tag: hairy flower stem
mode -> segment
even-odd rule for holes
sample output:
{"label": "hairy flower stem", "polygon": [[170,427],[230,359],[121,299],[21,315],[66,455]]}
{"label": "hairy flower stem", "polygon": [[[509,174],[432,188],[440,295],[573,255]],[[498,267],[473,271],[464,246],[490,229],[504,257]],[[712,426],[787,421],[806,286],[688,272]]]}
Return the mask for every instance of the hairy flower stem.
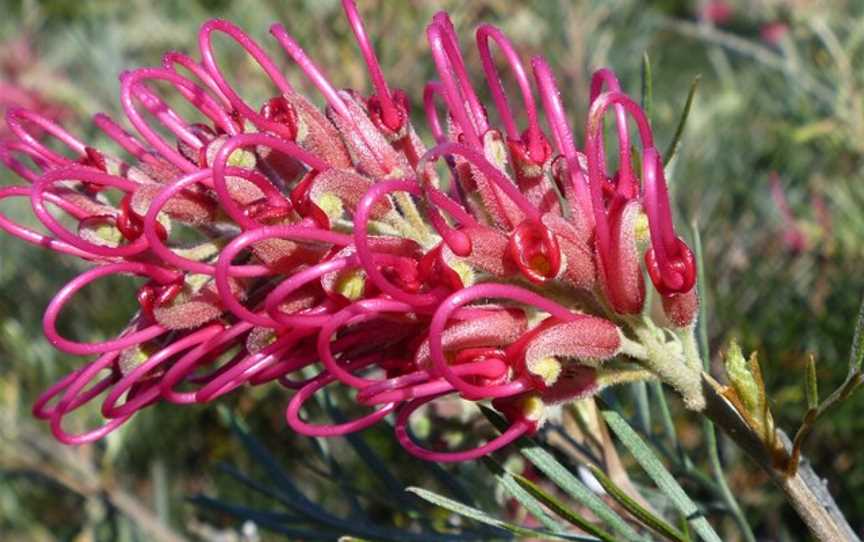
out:
{"label": "hairy flower stem", "polygon": [[[766,472],[784,493],[788,501],[816,539],[822,542],[861,542],[818,476],[809,464],[803,461],[797,472],[790,476],[784,466],[791,452],[791,443],[783,431],[777,431],[780,450],[769,450],[763,440],[738,413],[735,407],[720,394],[722,386],[707,373],[702,373],[702,387],[706,405],[704,414],[718,426]],[[784,456],[778,458],[778,451]]]}
{"label": "hairy flower stem", "polygon": [[[698,411],[704,409],[705,403],[700,382],[701,364],[697,349],[687,345],[696,343],[692,338],[679,342],[669,342],[664,340],[664,334],[646,319],[641,322],[631,326],[640,343],[645,347],[646,356],[642,362],[644,366],[679,393],[688,409]],[[685,335],[692,335],[692,330],[688,330]]]}

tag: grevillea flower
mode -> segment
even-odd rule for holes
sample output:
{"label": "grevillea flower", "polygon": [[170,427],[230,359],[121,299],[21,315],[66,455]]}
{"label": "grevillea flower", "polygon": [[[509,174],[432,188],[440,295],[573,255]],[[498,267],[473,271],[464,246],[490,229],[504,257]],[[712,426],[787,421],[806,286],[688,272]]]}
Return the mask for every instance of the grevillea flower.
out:
{"label": "grevillea flower", "polygon": [[[433,145],[429,148],[412,125],[407,95],[386,81],[353,1],[342,2],[371,79],[372,93],[337,89],[281,24],[271,26],[271,35],[293,64],[288,73],[240,28],[222,19],[205,22],[199,34],[200,59],[170,51],[159,66],[121,73],[121,101],[131,132],[103,113],[93,123],[127,152],[123,159],[88,145],[42,115],[14,108],[5,116],[15,139],[0,146],[0,159],[27,183],[0,190],[0,198],[27,198],[47,233],[34,232],[0,215],[1,228],[28,242],[93,264],[57,293],[44,314],[44,331],[51,344],[67,353],[95,357],[45,391],[33,409],[63,443],[86,443],[102,437],[154,402],[207,403],[242,386],[276,382],[293,391],[285,412],[287,424],[302,435],[331,436],[357,431],[392,416],[398,441],[413,455],[437,461],[471,460],[537,430],[555,405],[597,393],[603,386],[643,378],[661,378],[681,393],[688,407],[702,408],[698,361],[691,337],[697,305],[693,254],[674,231],[663,168],[648,118],[607,69],[593,76],[585,144],[577,148],[554,75],[543,57],[524,65],[512,44],[496,27],[481,25],[475,38],[493,107],[482,104],[465,63],[455,29],[445,13],[436,14],[426,32],[439,80],[427,83],[422,102]],[[85,285],[115,274],[145,278],[138,292],[139,310],[115,339],[87,344],[61,335],[56,323],[63,309]],[[411,435],[409,419],[420,408],[450,394],[471,402],[488,401],[511,422],[501,435],[473,449],[444,451],[426,448]],[[216,33],[229,37],[256,62],[273,86],[273,97],[261,104],[244,102],[227,66],[219,64],[212,45]],[[351,388],[366,414],[336,425],[317,425],[304,418],[304,403],[330,385]],[[67,433],[64,417],[98,399],[105,424],[82,434]],[[643,268],[660,295],[667,319],[656,323],[647,317]],[[618,157],[614,171],[603,145],[607,112],[613,117]],[[295,89],[292,78],[307,77],[327,103],[322,110]],[[495,56],[500,54],[519,91],[518,99],[507,95]],[[197,116],[188,119],[169,103],[187,102]],[[35,135],[36,129],[64,148],[64,153]]]}
{"label": "grevillea flower", "polygon": [[772,172],[769,178],[771,194],[772,199],[782,219],[783,243],[786,249],[794,253],[799,253],[804,251],[807,247],[807,242],[804,234],[798,224],[789,204],[779,176],[776,172]]}
{"label": "grevillea flower", "polygon": [[[63,106],[52,101],[22,82],[30,68],[38,63],[36,56],[27,37],[22,37],[0,43],[0,115],[5,115],[6,110],[13,107],[20,107],[39,112],[43,116],[55,121],[59,120],[67,116],[69,112]],[[8,139],[11,135],[5,124],[0,124],[0,140]]]}

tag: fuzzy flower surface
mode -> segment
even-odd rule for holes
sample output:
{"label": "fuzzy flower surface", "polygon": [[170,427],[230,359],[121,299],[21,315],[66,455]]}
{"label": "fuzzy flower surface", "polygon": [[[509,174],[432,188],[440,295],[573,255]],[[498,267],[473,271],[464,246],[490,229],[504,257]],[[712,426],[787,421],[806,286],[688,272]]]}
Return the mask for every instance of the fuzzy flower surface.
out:
{"label": "fuzzy flower surface", "polygon": [[[690,408],[702,408],[698,360],[692,338],[697,308],[694,255],[674,230],[662,159],[645,112],[623,91],[613,71],[601,69],[592,76],[585,141],[576,144],[553,71],[541,56],[524,63],[510,41],[495,26],[481,25],[474,36],[491,104],[481,102],[451,19],[439,12],[425,31],[439,79],[427,83],[423,97],[425,128],[412,125],[407,94],[387,83],[353,1],[342,3],[371,82],[372,93],[337,89],[281,23],[269,30],[293,66],[287,72],[241,29],[224,19],[205,22],[198,35],[199,58],[169,51],[160,65],[121,73],[120,97],[127,125],[100,113],[94,124],[127,152],[120,158],[86,144],[38,112],[12,107],[5,116],[11,137],[0,144],[0,159],[25,182],[0,189],[0,198],[27,198],[45,231],[32,231],[0,214],[0,229],[29,243],[92,264],[57,293],[44,313],[44,334],[56,349],[89,359],[47,390],[32,409],[64,443],[79,444],[100,439],[155,402],[208,403],[241,387],[271,383],[287,389],[286,424],[302,435],[334,436],[362,430],[386,418],[394,420],[395,436],[408,453],[434,461],[462,461],[485,455],[537,430],[556,405],[595,394],[606,385],[657,377],[677,390]],[[60,334],[57,323],[63,308],[88,284],[116,274],[146,279],[136,295],[140,308],[116,338],[88,344]],[[444,449],[420,443],[410,431],[412,413],[447,396],[492,404],[511,424],[501,435],[472,449]],[[219,64],[212,43],[218,33],[246,51],[273,85],[273,97],[263,103],[247,103],[229,67]],[[353,388],[357,418],[334,425],[317,425],[305,417],[305,403],[327,386]],[[78,435],[64,430],[64,418],[92,401],[100,401],[104,424]],[[663,304],[656,323],[646,311],[646,274]],[[319,90],[324,106],[299,93],[289,79],[303,76]],[[183,99],[196,114],[188,119],[168,104]],[[519,94],[508,96],[501,76],[512,78]],[[618,145],[606,149],[607,123]]]}

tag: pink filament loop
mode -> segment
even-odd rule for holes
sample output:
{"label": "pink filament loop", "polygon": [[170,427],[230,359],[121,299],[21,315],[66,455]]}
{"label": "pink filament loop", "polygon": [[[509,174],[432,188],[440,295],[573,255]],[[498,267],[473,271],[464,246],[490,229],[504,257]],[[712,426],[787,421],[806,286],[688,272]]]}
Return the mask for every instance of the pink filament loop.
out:
{"label": "pink filament loop", "polygon": [[[0,213],[0,228],[12,235],[29,243],[61,253],[68,254],[85,259],[91,259],[94,255],[61,240],[43,235],[22,226],[12,221],[2,213]],[[59,207],[76,218],[83,218],[87,214],[57,194],[49,192],[44,195],[49,202]],[[31,188],[22,186],[13,186],[0,189],[0,200],[13,197],[31,197]]]}
{"label": "pink filament loop", "polygon": [[375,90],[375,94],[381,105],[382,119],[387,128],[395,132],[400,130],[405,120],[394,102],[389,88],[373,48],[368,37],[354,0],[343,0],[342,4],[348,20],[364,59]]}
{"label": "pink filament loop", "polygon": [[538,86],[546,115],[556,147],[566,160],[570,178],[578,204],[583,216],[589,221],[593,221],[593,215],[590,189],[579,161],[568,119],[561,100],[560,93],[555,77],[550,67],[544,58],[537,56],[532,59],[533,72]]}
{"label": "pink filament loop", "polygon": [[[616,190],[618,198],[631,199],[636,196],[637,191],[632,170],[629,134],[626,119],[626,113],[630,114],[636,123],[643,150],[653,146],[653,136],[650,124],[643,110],[627,95],[619,91],[609,91],[601,94],[594,99],[589,111],[586,129],[586,142],[585,146],[589,164],[589,180],[596,204],[595,191],[601,190],[606,181],[607,176],[604,150],[603,117],[610,106],[615,106],[618,121],[619,159],[618,185]],[[595,166],[593,176],[590,165],[593,161]],[[619,114],[618,109],[624,110]]]}
{"label": "pink filament loop", "polygon": [[463,226],[474,226],[478,224],[475,218],[470,214],[458,203],[439,190],[433,187],[424,173],[427,169],[424,155],[418,163],[417,169],[421,174],[423,194],[429,204],[425,209],[432,225],[453,253],[460,257],[464,257],[470,254],[472,249],[472,243],[469,237],[462,232],[449,226],[440,213],[439,208],[453,217]]}
{"label": "pink filament loop", "polygon": [[99,427],[80,434],[74,435],[67,432],[62,428],[62,422],[64,417],[85,404],[98,395],[95,390],[100,392],[105,389],[105,382],[109,383],[117,377],[110,375],[97,384],[90,390],[86,391],[82,394],[81,390],[99,373],[112,365],[120,352],[115,351],[102,356],[79,372],[69,382],[64,394],[60,399],[51,413],[50,420],[50,427],[53,434],[60,442],[69,445],[77,445],[86,444],[101,439],[125,423],[131,416],[120,417],[109,420]]}
{"label": "pink filament loop", "polygon": [[[169,200],[188,186],[197,183],[202,183],[211,178],[211,172],[208,168],[188,174],[169,184],[154,197],[143,220],[143,237],[147,240],[150,250],[164,262],[185,271],[193,273],[211,275],[215,275],[215,266],[179,256],[167,247],[164,240],[161,236],[157,218],[162,209]],[[256,277],[271,274],[273,270],[263,265],[245,265],[241,266],[230,266],[229,275],[235,277]],[[234,168],[228,168],[227,173],[233,174],[247,171]]]}
{"label": "pink filament loop", "polygon": [[[452,24],[447,15],[442,12],[437,14],[427,29],[427,38],[444,91],[444,96],[449,110],[459,127],[463,131],[469,145],[476,149],[483,149],[481,138],[488,128],[485,112],[471,85]],[[464,109],[467,101],[469,109]]]}
{"label": "pink filament loop", "polygon": [[156,400],[160,397],[159,384],[153,385],[133,397],[126,399],[125,403],[121,405],[117,404],[130,388],[139,383],[154,369],[168,361],[179,353],[202,344],[211,338],[224,331],[225,327],[221,324],[212,324],[174,341],[151,356],[121,378],[113,387],[102,404],[102,415],[108,418],[113,418],[129,416]]}
{"label": "pink filament loop", "polygon": [[235,256],[251,244],[270,238],[284,238],[299,241],[309,241],[329,244],[337,246],[344,246],[350,244],[350,238],[346,235],[335,233],[330,231],[295,225],[281,225],[283,226],[264,227],[247,231],[233,239],[221,252],[215,268],[215,280],[220,297],[225,307],[241,319],[259,326],[278,328],[283,327],[280,323],[264,313],[255,313],[243,306],[232,292],[229,280],[229,271],[231,262]]}
{"label": "pink filament loop", "polygon": [[440,157],[450,155],[462,156],[475,167],[489,180],[499,187],[527,217],[539,223],[541,217],[540,211],[522,193],[516,185],[512,182],[499,170],[485,159],[481,153],[467,146],[457,143],[448,142],[435,146],[424,155],[420,163],[436,160]]}
{"label": "pink filament loop", "polygon": [[142,68],[121,74],[121,102],[126,116],[143,138],[167,160],[185,172],[191,172],[198,168],[198,164],[192,163],[146,123],[134,103],[135,99],[141,102],[150,113],[181,140],[196,149],[201,148],[205,143],[191,130],[189,125],[160,98],[143,84],[147,80],[161,80],[169,82],[179,90],[184,97],[191,95],[190,103],[213,120],[223,129],[230,133],[236,131],[232,118],[200,87],[173,71],[163,68]]}
{"label": "pink filament loop", "polygon": [[[367,386],[359,391],[357,397],[358,402],[367,405],[395,402],[402,402],[456,390],[445,378],[435,377],[427,370],[421,369],[408,374],[402,375]],[[508,367],[503,361],[496,359],[486,359],[484,360],[455,365],[452,370],[461,377],[470,376],[491,379],[501,378],[506,375]]]}
{"label": "pink filament loop", "polygon": [[[435,140],[436,144],[441,144],[447,142],[448,138],[440,122],[435,102],[436,95],[441,98],[446,102],[443,87],[440,82],[434,81],[425,84],[423,98],[424,110],[429,128]],[[457,182],[451,182],[449,188],[450,196],[463,204],[465,200],[461,192],[460,187]],[[451,178],[456,178],[455,165],[451,159],[447,159],[447,165],[451,172]],[[418,166],[417,171],[423,171],[422,167]]]}
{"label": "pink filament loop", "polygon": [[187,102],[208,118],[214,125],[230,135],[242,132],[233,118],[217,101],[200,86],[177,72],[168,68],[143,68],[135,71],[146,71],[141,81],[152,80],[159,80],[167,82],[177,90]]}
{"label": "pink filament loop", "polygon": [[[614,91],[601,94],[594,101],[589,111],[588,122],[586,129],[586,151],[588,166],[589,183],[591,192],[597,246],[605,261],[609,261],[610,241],[610,234],[607,213],[607,208],[602,187],[606,184],[605,173],[605,165],[602,147],[603,143],[602,117],[611,105],[620,104],[636,121],[643,149],[653,148],[653,137],[649,123],[640,107],[623,93]],[[619,196],[629,200],[636,194],[628,195],[619,191]],[[628,147],[626,160],[629,164],[629,149]]]}
{"label": "pink filament loop", "polygon": [[36,216],[45,227],[63,241],[85,252],[109,258],[134,256],[143,252],[147,249],[147,242],[144,237],[140,237],[127,244],[114,247],[99,245],[87,241],[65,229],[60,223],[48,210],[45,205],[46,193],[52,184],[63,181],[76,180],[108,187],[116,188],[128,193],[134,191],[138,185],[131,181],[89,167],[80,166],[49,170],[32,185],[31,192],[31,205]]}
{"label": "pink filament loop", "polygon": [[530,384],[528,380],[520,377],[510,383],[493,386],[480,386],[469,383],[459,376],[445,357],[443,343],[443,332],[450,317],[465,305],[479,299],[490,298],[504,298],[536,307],[565,322],[575,321],[587,317],[572,312],[557,303],[542,296],[516,286],[497,284],[480,284],[455,292],[441,303],[431,321],[429,328],[429,344],[431,360],[436,373],[444,377],[466,398],[474,400],[511,396],[529,390]]}
{"label": "pink filament loop", "polygon": [[379,199],[392,192],[402,191],[416,195],[420,195],[420,188],[416,183],[407,181],[394,180],[379,182],[371,187],[357,205],[354,218],[354,244],[357,255],[367,275],[380,290],[395,299],[416,306],[426,306],[434,304],[443,297],[443,290],[437,288],[428,293],[416,294],[408,293],[391,283],[381,272],[375,263],[367,234],[368,221],[371,210]]}
{"label": "pink filament loop", "polygon": [[86,153],[86,145],[57,124],[38,113],[13,106],[6,111],[6,122],[13,134],[32,150],[32,152],[47,162],[56,165],[64,165],[74,163],[74,160],[53,151],[46,146],[24,128],[24,122],[29,122],[44,130],[77,154],[83,157]]}
{"label": "pink filament loop", "polygon": [[239,114],[249,119],[258,129],[272,131],[280,135],[290,137],[290,132],[280,123],[269,121],[246,103],[237,93],[227,81],[216,61],[212,41],[212,32],[222,32],[239,44],[258,64],[276,86],[281,94],[293,94],[294,90],[282,73],[282,71],[267,54],[260,45],[253,40],[242,30],[231,22],[223,20],[211,20],[203,24],[199,34],[199,47],[203,65],[222,94]]}
{"label": "pink filament loop", "polygon": [[438,395],[413,400],[400,408],[395,425],[395,433],[398,441],[410,454],[425,460],[440,462],[458,462],[472,460],[489,454],[509,444],[519,438],[533,431],[534,424],[527,420],[518,420],[499,436],[476,448],[457,452],[442,452],[426,449],[416,444],[409,434],[408,428],[410,415],[420,407],[448,394],[443,393]]}
{"label": "pink filament loop", "polygon": [[270,27],[270,32],[307,77],[318,89],[324,97],[328,105],[338,114],[353,126],[371,154],[380,165],[385,163],[378,149],[368,138],[367,134],[357,124],[354,117],[337,90],[333,86],[318,66],[311,60],[303,49],[287,32],[283,25],[277,23]]}
{"label": "pink filament loop", "polygon": [[187,380],[208,381],[229,368],[235,363],[236,357],[223,366],[200,378],[188,378],[201,364],[215,363],[217,357],[236,344],[239,338],[246,334],[253,328],[253,324],[246,322],[240,322],[211,337],[187,353],[171,366],[161,379],[160,388],[163,399],[178,404],[189,404],[197,402],[197,391],[180,392],[173,389],[179,384]]}
{"label": "pink filament loop", "polygon": [[[615,104],[615,110],[619,152],[619,169],[618,192],[631,199],[635,194],[635,187],[633,181],[633,175],[630,157],[631,150],[629,129],[627,123],[627,112],[621,104]],[[593,105],[605,86],[609,92],[621,92],[620,84],[614,72],[606,67],[598,70],[592,75],[589,99],[589,104]],[[605,154],[601,144],[600,150],[604,167],[603,172],[606,176],[605,165]]]}
{"label": "pink filament loop", "polygon": [[[91,364],[99,364],[104,367],[103,362],[110,364],[119,356],[119,351],[112,351],[104,354],[98,359],[69,373],[53,384],[39,395],[32,407],[32,412],[35,417],[42,420],[48,420],[53,416],[57,406],[49,406],[49,402],[62,396],[70,386]],[[74,409],[88,402],[111,386],[116,379],[116,375],[112,373],[104,377],[86,391],[78,394],[74,401],[70,402],[67,408]]]}
{"label": "pink filament loop", "polygon": [[334,315],[320,330],[317,341],[317,347],[321,362],[332,376],[349,386],[357,388],[362,388],[379,381],[356,376],[334,358],[331,342],[331,337],[336,330],[346,324],[356,323],[376,319],[382,312],[393,313],[410,313],[415,310],[411,305],[404,303],[381,298],[359,301],[343,309]]}
{"label": "pink filament loop", "polygon": [[234,365],[217,375],[204,386],[196,392],[196,399],[199,403],[209,402],[230,392],[246,383],[254,376],[273,364],[281,356],[294,347],[299,340],[314,333],[310,330],[294,330],[280,337],[260,351],[246,356]]}
{"label": "pink filament loop", "polygon": [[159,134],[146,123],[134,104],[135,98],[144,103],[146,108],[173,132],[177,135],[182,134],[182,139],[195,148],[199,148],[204,145],[182,120],[160,109],[159,101],[151,91],[133,85],[135,72],[121,74],[121,104],[128,119],[145,140],[167,161],[184,172],[188,173],[196,170],[198,166],[190,161],[180,153]]}
{"label": "pink filament loop", "polygon": [[292,38],[283,25],[277,23],[270,26],[270,32],[306,76],[319,90],[324,97],[328,105],[334,109],[338,114],[347,120],[351,120],[351,114],[338,92],[319,68],[308,56],[302,47]]}
{"label": "pink filament loop", "polygon": [[94,343],[86,343],[71,341],[60,336],[56,328],[56,322],[61,310],[77,291],[95,280],[106,276],[118,274],[132,274],[148,277],[160,284],[166,284],[176,281],[179,276],[174,272],[154,265],[135,262],[124,262],[103,265],[86,271],[65,285],[54,297],[49,304],[43,316],[43,327],[46,337],[55,348],[65,352],[77,355],[85,355],[98,354],[116,350],[122,350],[152,339],[166,332],[167,328],[157,323],[117,339]]}
{"label": "pink filament loop", "polygon": [[[180,140],[197,149],[203,147],[206,141],[194,130],[192,126],[151,89],[143,84],[130,84],[130,94],[139,101],[152,116],[159,120],[162,125],[168,129]],[[121,86],[123,82],[146,68],[141,68],[130,72],[124,72],[121,76]],[[141,79],[148,79],[142,75]]]}
{"label": "pink filament loop", "polygon": [[[6,141],[0,141],[0,160],[5,166],[27,182],[33,183],[39,176],[43,172],[51,167],[51,164],[43,159],[31,146],[24,142],[19,140],[10,140]],[[16,153],[22,154],[31,160],[40,171],[36,171],[24,165],[24,164],[12,155]]]}
{"label": "pink filament loop", "polygon": [[227,110],[232,110],[233,106],[231,102],[220,89],[213,78],[203,65],[197,62],[189,56],[177,51],[169,51],[163,55],[162,60],[163,67],[177,73],[176,65],[181,66],[193,75],[202,83],[220,100]]}
{"label": "pink filament loop", "polygon": [[688,246],[675,234],[662,160],[657,150],[652,147],[645,150],[643,154],[643,202],[648,219],[651,236],[651,248],[646,256],[646,261],[650,277],[661,294],[682,293],[689,292],[695,282],[696,274],[694,258]]}
{"label": "pink filament loop", "polygon": [[[305,164],[310,168],[320,172],[329,169],[329,165],[313,154],[305,150],[294,143],[261,133],[239,134],[228,139],[219,150],[214,158],[213,165],[213,186],[220,199],[220,203],[231,218],[245,229],[252,229],[264,226],[248,217],[242,208],[236,203],[228,190],[225,171],[230,156],[236,149],[254,146],[265,146],[280,152]],[[264,181],[255,183],[264,192],[270,203],[279,206],[287,205],[287,201],[275,186],[260,175],[256,173],[254,178]],[[252,173],[247,172],[243,175],[248,179],[252,181]],[[235,167],[235,174],[243,170]]]}
{"label": "pink filament loop", "polygon": [[258,385],[278,379],[279,383],[284,387],[294,390],[298,390],[311,382],[322,373],[316,375],[299,381],[295,381],[288,378],[289,374],[305,368],[319,361],[317,352],[304,346],[302,346],[276,363],[257,372],[249,378],[249,383],[253,385]]}
{"label": "pink filament loop", "polygon": [[497,43],[515,77],[520,90],[528,119],[527,140],[528,155],[537,163],[543,163],[547,158],[542,134],[539,125],[535,101],[530,82],[518,55],[509,39],[497,28],[487,23],[479,26],[476,33],[477,44],[488,85],[509,139],[513,141],[521,141],[522,137],[519,132],[490,50],[489,43],[490,38]]}
{"label": "pink filament loop", "polygon": [[266,296],[264,303],[265,312],[275,321],[284,326],[318,327],[324,324],[332,316],[327,313],[320,315],[296,314],[288,314],[281,311],[279,306],[287,297],[309,283],[327,274],[341,271],[349,267],[356,266],[358,261],[356,255],[348,257],[331,259],[299,271],[283,281]]}
{"label": "pink filament loop", "polygon": [[436,143],[442,143],[446,141],[447,137],[438,116],[435,100],[436,95],[447,101],[442,84],[436,81],[432,81],[427,83],[424,87],[423,102],[426,119],[430,130]]}
{"label": "pink filament loop", "polygon": [[[300,411],[304,403],[318,391],[337,380],[333,375],[323,374],[301,388],[291,399],[285,413],[286,420],[289,426],[299,433],[307,436],[324,437],[338,436],[359,431],[367,428],[381,420],[393,411],[395,407],[395,403],[386,404],[369,414],[348,422],[329,425],[316,425],[310,424],[300,419]],[[379,354],[374,354],[349,364],[349,369],[358,369],[372,364]]]}
{"label": "pink filament loop", "polygon": [[471,254],[473,247],[470,237],[457,229],[450,227],[441,215],[437,208],[442,208],[457,219],[464,226],[475,226],[479,223],[457,203],[436,189],[426,184],[425,189],[426,197],[430,204],[427,209],[427,213],[433,226],[450,250],[457,256],[465,257]]}
{"label": "pink filament loop", "polygon": [[93,124],[130,154],[139,160],[152,164],[159,163],[159,159],[147,148],[132,135],[127,132],[121,127],[109,116],[103,113],[98,113],[93,116]]}

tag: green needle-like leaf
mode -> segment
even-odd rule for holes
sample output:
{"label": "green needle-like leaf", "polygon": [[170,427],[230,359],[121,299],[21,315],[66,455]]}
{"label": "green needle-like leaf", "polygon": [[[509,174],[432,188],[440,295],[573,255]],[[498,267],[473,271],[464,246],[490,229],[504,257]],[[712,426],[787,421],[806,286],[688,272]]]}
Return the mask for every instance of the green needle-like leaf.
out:
{"label": "green needle-like leaf", "polygon": [[690,523],[701,538],[707,542],[721,542],[720,538],[702,514],[700,510],[651,449],[644,441],[617,412],[606,410],[602,412],[609,426],[660,490],[669,497],[682,514]]}
{"label": "green needle-like leaf", "polygon": [[[630,541],[641,541],[646,539],[638,534],[624,519],[565,467],[537,442],[532,439],[522,438],[515,442],[521,453],[536,467],[564,491],[578,502],[586,507],[623,539]],[[494,411],[485,407],[481,407],[482,413],[500,430],[506,427],[506,422]]]}
{"label": "green needle-like leaf", "polygon": [[482,461],[485,467],[493,474],[504,489],[508,493],[514,498],[533,516],[546,528],[554,532],[563,530],[561,526],[545,512],[540,501],[539,501],[522,487],[514,480],[514,475],[490,458],[484,457]]}
{"label": "green needle-like leaf", "polygon": [[805,388],[807,403],[809,409],[817,409],[819,405],[819,397],[815,358],[811,355],[808,360],[806,368],[805,379]]}
{"label": "green needle-like leaf", "polygon": [[659,517],[647,510],[620,488],[601,470],[595,466],[590,465],[591,471],[610,496],[641,522],[648,527],[667,539],[678,542],[682,542],[686,539],[683,533],[679,531],[663,519]]}
{"label": "green needle-like leaf", "polygon": [[856,322],[852,345],[850,353],[850,362],[849,360],[850,375],[861,372],[864,361],[864,299],[862,299],[862,303],[859,309],[858,316]]}
{"label": "green needle-like leaf", "polygon": [[641,95],[642,99],[641,104],[647,118],[651,120],[653,109],[653,84],[651,63],[647,51],[643,53],[642,61],[641,80],[642,78]]}
{"label": "green needle-like leaf", "polygon": [[600,540],[607,542],[614,542],[615,538],[610,534],[598,527],[572,510],[567,505],[526,478],[517,474],[512,474],[513,478],[520,486],[550,509],[554,513],[566,521],[579,528],[595,536]]}
{"label": "green needle-like leaf", "polygon": [[520,536],[535,539],[542,537],[543,540],[570,540],[582,542],[591,542],[595,539],[571,535],[538,531],[518,526],[493,517],[485,512],[476,508],[465,505],[459,502],[440,495],[422,488],[410,487],[406,490],[429,502],[459,515],[476,521],[480,523],[498,528]]}
{"label": "green needle-like leaf", "polygon": [[696,76],[691,84],[688,94],[686,102],[674,134],[673,138],[664,154],[664,166],[668,165],[674,156],[676,152],[686,124],[701,76]]}

